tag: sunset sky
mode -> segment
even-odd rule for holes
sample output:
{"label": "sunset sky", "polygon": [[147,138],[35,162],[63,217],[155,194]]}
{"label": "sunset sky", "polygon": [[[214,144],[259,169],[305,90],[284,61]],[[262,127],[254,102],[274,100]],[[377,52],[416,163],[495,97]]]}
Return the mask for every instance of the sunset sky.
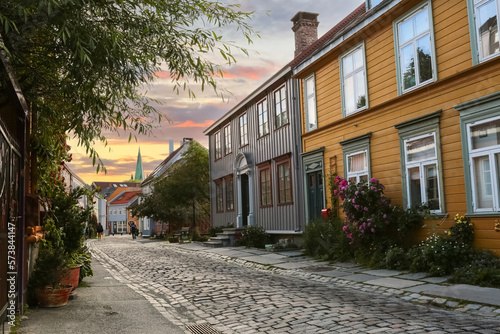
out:
{"label": "sunset sky", "polygon": [[158,73],[159,78],[149,87],[145,88],[149,96],[164,103],[156,107],[169,119],[157,125],[151,136],[140,136],[128,143],[129,133],[107,133],[108,147],[100,145],[96,147],[107,169],[107,174],[102,173],[96,174],[96,168],[87,157],[84,149],[77,146],[75,141],[68,142],[72,148],[73,160],[69,165],[72,170],[89,185],[94,181],[127,181],[135,171],[137,156],[140,147],[145,176],[149,175],[154,168],[169,155],[169,140],[174,140],[174,149],[178,147],[184,137],[191,137],[208,148],[208,138],[202,132],[210,125],[248,95],[268,78],[293,59],[294,39],[291,18],[299,11],[319,13],[318,35],[321,36],[364,1],[360,0],[347,1],[343,0],[267,0],[242,0],[237,2],[242,4],[241,11],[256,11],[250,23],[261,38],[254,36],[252,45],[247,45],[237,32],[227,29],[220,32],[226,40],[249,49],[249,56],[237,54],[237,63],[226,69],[227,73],[221,81],[221,87],[229,90],[233,94],[223,101],[211,90],[200,91],[195,89],[196,99],[191,99],[185,95],[177,95],[172,89],[171,79],[163,72]]}

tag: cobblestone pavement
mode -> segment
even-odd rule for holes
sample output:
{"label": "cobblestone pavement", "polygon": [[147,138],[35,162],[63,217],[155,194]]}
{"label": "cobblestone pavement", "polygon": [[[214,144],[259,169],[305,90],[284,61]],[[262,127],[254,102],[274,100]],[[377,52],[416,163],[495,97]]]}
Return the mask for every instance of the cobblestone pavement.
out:
{"label": "cobblestone pavement", "polygon": [[477,316],[435,308],[430,305],[420,305],[402,300],[388,290],[374,286],[369,288],[357,284],[345,285],[313,274],[291,270],[271,270],[266,266],[221,256],[213,253],[195,252],[156,242],[143,243],[119,237],[108,237],[102,240],[89,242],[89,246],[95,258],[101,262],[115,279],[126,283],[138,293],[144,296],[165,318],[180,326],[193,325],[203,326],[227,333],[450,333],[500,333],[500,321],[493,319],[485,319]]}

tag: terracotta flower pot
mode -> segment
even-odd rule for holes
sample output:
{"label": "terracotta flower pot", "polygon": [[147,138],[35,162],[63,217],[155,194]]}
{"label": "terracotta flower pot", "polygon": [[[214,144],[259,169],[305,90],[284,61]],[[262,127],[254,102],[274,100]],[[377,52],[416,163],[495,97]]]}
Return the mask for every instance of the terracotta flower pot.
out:
{"label": "terracotta flower pot", "polygon": [[79,282],[80,270],[81,265],[77,265],[77,266],[71,268],[67,268],[63,269],[64,272],[60,281],[61,285],[72,285],[72,290],[75,290],[78,286]]}
{"label": "terracotta flower pot", "polygon": [[53,289],[52,287],[40,288],[36,289],[36,295],[39,307],[61,307],[66,305],[70,294],[72,290],[72,286],[68,285]]}

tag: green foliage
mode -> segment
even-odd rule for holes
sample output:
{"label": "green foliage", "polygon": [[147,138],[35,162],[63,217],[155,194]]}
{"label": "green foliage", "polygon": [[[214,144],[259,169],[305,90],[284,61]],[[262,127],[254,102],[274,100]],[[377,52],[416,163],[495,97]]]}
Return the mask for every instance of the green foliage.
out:
{"label": "green foliage", "polygon": [[474,228],[473,224],[468,217],[460,216],[457,213],[454,219],[455,223],[450,229],[449,234],[451,238],[457,242],[468,245],[471,245],[474,238]]}
{"label": "green foliage", "polygon": [[468,263],[454,271],[453,276],[450,281],[454,283],[459,283],[477,285],[491,287],[500,288],[500,258],[490,251],[480,250],[472,250]]}
{"label": "green foliage", "polygon": [[237,246],[244,246],[247,248],[265,248],[265,245],[270,242],[271,237],[262,227],[258,226],[254,226],[252,227],[246,227],[243,233],[241,238],[237,239],[234,245]]}
{"label": "green foliage", "polygon": [[150,195],[142,196],[138,204],[131,207],[133,215],[140,217],[151,217],[156,221],[172,223],[176,229],[188,222],[191,222],[193,218],[193,201],[195,205],[196,220],[206,220],[209,216],[210,205],[209,184],[209,169],[208,152],[198,143],[193,141],[183,155],[182,159],[171,166],[166,175],[165,175],[155,182],[153,191]]}
{"label": "green foliage", "polygon": [[304,229],[303,238],[303,246],[306,254],[315,258],[327,260],[336,260],[343,261],[352,257],[352,247],[348,246],[349,241],[341,229],[343,225],[341,219],[337,217],[333,217],[329,220],[319,219],[309,222]]}
{"label": "green foliage", "polygon": [[389,269],[400,270],[404,270],[408,269],[408,265],[409,259],[407,250],[401,247],[397,246],[393,246],[388,249],[385,258],[385,267]]}
{"label": "green foliage", "polygon": [[[11,0],[0,2],[0,34],[3,40],[2,46],[10,55],[23,92],[28,102],[38,114],[38,144],[42,145],[54,134],[53,127],[62,133],[71,132],[76,136],[94,162],[102,163],[93,146],[96,140],[106,142],[105,133],[109,131],[130,130],[140,134],[149,132],[153,123],[162,118],[162,114],[155,109],[158,102],[147,97],[143,89],[155,79],[161,69],[168,73],[176,92],[186,90],[192,98],[194,94],[190,85],[194,83],[203,89],[207,86],[222,94],[217,80],[225,73],[217,63],[231,64],[235,62],[234,54],[240,52],[247,53],[246,49],[230,44],[220,34],[220,28],[229,26],[242,33],[249,43],[254,32],[247,22],[253,13],[240,11],[238,5],[205,0],[119,0],[102,1],[94,0]],[[50,146],[42,149],[50,150]]]}
{"label": "green foliage", "polygon": [[79,250],[72,253],[71,256],[71,263],[78,265],[81,265],[80,270],[80,274],[79,281],[83,280],[83,278],[88,277],[92,277],[93,275],[93,271],[91,265],[91,256],[90,252],[86,246],[82,246]]}

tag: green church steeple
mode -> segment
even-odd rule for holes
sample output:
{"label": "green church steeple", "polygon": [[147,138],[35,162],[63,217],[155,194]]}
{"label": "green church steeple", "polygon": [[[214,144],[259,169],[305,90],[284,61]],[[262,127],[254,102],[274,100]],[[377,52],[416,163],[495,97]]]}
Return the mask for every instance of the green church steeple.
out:
{"label": "green church steeple", "polygon": [[143,170],[142,161],[140,150],[140,147],[139,149],[137,161],[135,174],[135,178],[133,179],[142,181],[145,179]]}

